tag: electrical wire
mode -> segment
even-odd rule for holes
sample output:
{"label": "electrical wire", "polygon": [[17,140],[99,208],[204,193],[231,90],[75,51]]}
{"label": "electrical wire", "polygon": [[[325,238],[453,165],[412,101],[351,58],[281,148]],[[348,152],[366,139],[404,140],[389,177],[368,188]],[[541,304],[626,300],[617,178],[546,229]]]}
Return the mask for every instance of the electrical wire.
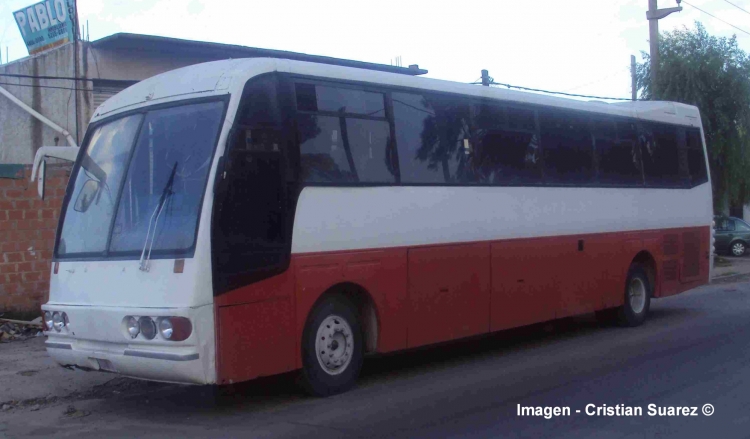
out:
{"label": "electrical wire", "polygon": [[615,76],[621,74],[623,69],[630,70],[630,64],[627,67],[621,68],[605,77],[580,85],[562,91],[568,92],[595,84],[602,82]]}
{"label": "electrical wire", "polygon": [[[608,97],[598,96],[577,94],[539,89],[532,88],[502,83],[495,82],[491,82],[490,85],[493,86],[502,86],[508,88],[520,89],[521,90],[538,92],[557,95],[561,95],[573,97],[577,97],[595,99],[611,100],[624,101],[633,101],[629,98]],[[476,82],[472,84],[481,84],[480,82]]]}
{"label": "electrical wire", "polygon": [[27,84],[17,84],[4,82],[0,82],[0,85],[7,86],[14,86],[34,88],[44,88],[55,89],[75,91],[81,91],[92,92],[92,89],[88,89],[68,87],[52,86],[41,85]]}
{"label": "electrical wire", "polygon": [[706,11],[683,0],[682,2],[696,9],[701,12],[714,18],[740,31],[750,36],[750,32],[744,30],[724,20],[719,18],[712,14]]}
{"label": "electrical wire", "polygon": [[727,3],[748,14],[750,14],[750,12],[735,4],[727,0],[723,0]]}
{"label": "electrical wire", "polygon": [[39,79],[60,80],[83,81],[93,81],[93,79],[83,78],[79,78],[59,76],[50,76],[34,75],[16,74],[4,73],[0,73],[0,77],[28,78],[33,79]]}

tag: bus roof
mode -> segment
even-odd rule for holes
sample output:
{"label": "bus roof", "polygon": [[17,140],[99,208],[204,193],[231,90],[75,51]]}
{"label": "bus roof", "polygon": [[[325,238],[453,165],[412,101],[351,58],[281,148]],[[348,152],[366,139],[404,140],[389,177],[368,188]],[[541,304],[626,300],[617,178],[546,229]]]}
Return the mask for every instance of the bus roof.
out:
{"label": "bus roof", "polygon": [[701,126],[699,111],[696,107],[680,103],[656,101],[642,101],[610,103],[599,101],[586,101],[547,95],[426,78],[343,66],[272,58],[248,58],[224,60],[198,64],[163,73],[142,81],[124,90],[108,100],[96,110],[91,122],[122,112],[148,105],[179,100],[230,94],[240,95],[245,83],[252,77],[271,72],[280,72],[325,78],[333,80],[352,81],[413,89],[451,93],[490,99],[538,105],[643,119],[690,126]]}

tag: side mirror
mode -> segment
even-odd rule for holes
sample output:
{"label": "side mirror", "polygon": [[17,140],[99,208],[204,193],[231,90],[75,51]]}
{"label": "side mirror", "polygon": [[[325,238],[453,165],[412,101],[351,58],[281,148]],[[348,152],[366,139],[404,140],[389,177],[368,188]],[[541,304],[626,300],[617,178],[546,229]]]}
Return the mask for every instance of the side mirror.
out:
{"label": "side mirror", "polygon": [[74,210],[78,212],[86,212],[92,203],[95,199],[99,189],[99,182],[90,178],[83,186],[76,199],[74,206]]}
{"label": "side mirror", "polygon": [[43,160],[40,162],[37,180],[37,187],[38,195],[43,201],[45,193],[46,167],[46,162],[47,161]]}

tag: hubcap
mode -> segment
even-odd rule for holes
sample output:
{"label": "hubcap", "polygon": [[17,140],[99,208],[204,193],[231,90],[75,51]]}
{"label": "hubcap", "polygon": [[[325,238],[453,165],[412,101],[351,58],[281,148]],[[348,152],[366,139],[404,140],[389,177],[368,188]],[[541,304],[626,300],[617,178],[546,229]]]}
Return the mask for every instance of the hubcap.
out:
{"label": "hubcap", "polygon": [[638,278],[635,278],[631,280],[628,290],[628,294],[631,308],[635,314],[639,314],[643,311],[645,306],[646,300],[646,294],[647,294],[645,286],[642,280]]}
{"label": "hubcap", "polygon": [[745,250],[744,245],[740,243],[735,243],[732,248],[733,253],[737,256],[741,256],[744,254]]}
{"label": "hubcap", "polygon": [[335,315],[329,315],[321,324],[317,332],[316,343],[316,353],[319,363],[325,372],[331,375],[337,375],[345,371],[351,360],[354,346],[354,340],[352,331],[348,323],[342,317]]}

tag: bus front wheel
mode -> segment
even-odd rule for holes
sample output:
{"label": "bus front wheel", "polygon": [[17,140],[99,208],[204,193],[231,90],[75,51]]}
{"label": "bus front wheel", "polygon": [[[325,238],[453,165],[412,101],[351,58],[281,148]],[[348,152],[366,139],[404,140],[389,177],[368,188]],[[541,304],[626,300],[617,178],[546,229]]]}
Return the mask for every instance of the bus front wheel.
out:
{"label": "bus front wheel", "polygon": [[354,305],[343,296],[331,296],[322,301],[313,311],[308,319],[303,336],[302,350],[303,362],[303,384],[308,392],[316,396],[327,396],[343,392],[354,386],[360,372],[363,361],[363,339],[361,326]]}
{"label": "bus front wheel", "polygon": [[641,325],[645,320],[650,307],[650,301],[652,294],[652,290],[647,273],[643,267],[634,264],[629,270],[625,288],[624,304],[617,310],[617,320],[623,326],[635,327]]}

